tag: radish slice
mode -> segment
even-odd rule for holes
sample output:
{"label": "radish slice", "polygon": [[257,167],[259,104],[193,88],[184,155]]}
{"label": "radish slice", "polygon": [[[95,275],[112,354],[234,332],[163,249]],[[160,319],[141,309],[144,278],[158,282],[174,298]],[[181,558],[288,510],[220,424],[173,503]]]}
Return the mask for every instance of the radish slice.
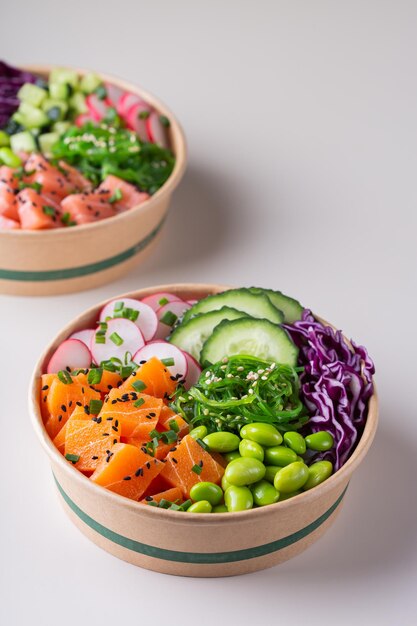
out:
{"label": "radish slice", "polygon": [[117,111],[119,115],[123,117],[127,115],[128,111],[135,105],[139,103],[144,103],[143,99],[139,96],[135,94],[128,92],[124,92],[121,96],[118,102],[117,107]]}
{"label": "radish slice", "polygon": [[183,351],[187,361],[187,373],[184,386],[188,390],[189,388],[197,383],[200,376],[202,370],[198,362],[194,358],[194,357],[187,352]]}
{"label": "radish slice", "polygon": [[176,377],[178,381],[185,379],[187,374],[188,369],[187,360],[184,353],[177,347],[165,341],[152,341],[138,351],[133,357],[133,361],[139,365],[140,365],[154,357],[156,357],[161,360],[166,359],[173,359],[174,363],[175,364],[166,366],[172,376]]}
{"label": "radish slice", "polygon": [[[138,327],[143,335],[145,342],[153,339],[156,333],[158,325],[158,319],[156,314],[150,306],[138,300],[128,298],[124,298],[119,300],[114,300],[108,303],[102,310],[100,314],[100,321],[106,321],[107,316],[111,318],[115,315],[115,308],[117,303],[122,302],[124,307],[132,309],[138,312],[138,317],[134,322]],[[126,319],[124,318],[115,318],[118,319]]]}
{"label": "radish slice", "polygon": [[186,302],[192,306],[198,302],[199,301],[194,299],[192,300],[187,300]]}
{"label": "radish slice", "polygon": [[[104,361],[114,357],[120,359],[123,363],[127,352],[134,355],[145,343],[143,336],[137,325],[131,321],[123,318],[116,318],[108,321],[105,336],[105,343],[97,343],[97,337],[101,337],[99,328],[96,332],[91,345],[91,350],[94,361],[97,365]],[[118,337],[122,340],[121,344],[117,346]],[[114,340],[110,339],[113,334]]]}
{"label": "radish slice", "polygon": [[[157,330],[155,335],[155,339],[163,339],[167,337],[171,331],[178,318],[182,317],[185,311],[192,307],[189,304],[183,301],[173,301],[161,306],[156,312],[159,321]],[[172,318],[172,323],[170,319],[170,318]]]}
{"label": "radish slice", "polygon": [[55,373],[68,368],[71,370],[89,368],[92,361],[92,356],[90,351],[84,343],[77,339],[71,338],[64,341],[57,349],[52,356],[47,367],[47,373]]}
{"label": "radish slice", "polygon": [[140,301],[144,303],[151,307],[155,312],[162,306],[168,303],[168,302],[172,302],[177,301],[182,302],[182,300],[177,296],[168,292],[161,292],[148,296],[147,296]]}
{"label": "radish slice", "polygon": [[167,133],[165,128],[162,124],[160,120],[160,116],[157,112],[153,112],[146,121],[146,128],[149,140],[150,141],[159,145],[164,148],[169,148],[169,143]]}
{"label": "radish slice", "polygon": [[140,113],[150,113],[151,109],[147,103],[143,102],[139,102],[131,107],[125,116],[128,126],[131,129],[137,134],[142,141],[148,141],[148,135],[147,131],[146,120],[140,118]]}
{"label": "radish slice", "polygon": [[72,334],[69,339],[76,339],[83,342],[91,351],[91,346],[95,332],[95,330],[93,329],[86,329],[84,330],[78,331]]}
{"label": "radish slice", "polygon": [[113,107],[117,110],[117,106],[123,92],[120,88],[110,83],[105,83],[105,87],[106,89],[107,95],[105,100],[107,105]]}
{"label": "radish slice", "polygon": [[89,110],[90,116],[96,121],[100,121],[105,115],[107,110],[107,106],[104,100],[99,99],[96,94],[89,94],[86,99],[86,104]]}
{"label": "radish slice", "polygon": [[82,114],[78,115],[75,121],[76,126],[79,127],[83,126],[83,125],[88,122],[97,121],[88,113],[84,113],[86,114]]}

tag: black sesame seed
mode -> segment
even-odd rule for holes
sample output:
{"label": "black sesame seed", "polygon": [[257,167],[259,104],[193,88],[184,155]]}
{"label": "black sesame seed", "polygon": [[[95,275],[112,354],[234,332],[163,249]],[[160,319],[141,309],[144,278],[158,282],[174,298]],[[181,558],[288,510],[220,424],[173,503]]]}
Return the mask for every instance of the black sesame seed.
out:
{"label": "black sesame seed", "polygon": [[177,458],[176,460],[173,456],[172,459],[172,460],[176,465],[178,463]]}
{"label": "black sesame seed", "polygon": [[49,389],[49,385],[45,385],[42,387],[42,391],[44,391],[48,389]]}
{"label": "black sesame seed", "polygon": [[128,480],[131,480],[131,476],[126,476],[122,479],[126,481]]}

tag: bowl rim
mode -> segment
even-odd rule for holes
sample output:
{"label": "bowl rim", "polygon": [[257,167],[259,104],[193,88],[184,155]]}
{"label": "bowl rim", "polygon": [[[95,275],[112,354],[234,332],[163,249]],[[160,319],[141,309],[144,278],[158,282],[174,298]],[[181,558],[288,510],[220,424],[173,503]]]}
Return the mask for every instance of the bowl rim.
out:
{"label": "bowl rim", "polygon": [[[363,432],[354,451],[344,465],[324,482],[312,489],[284,501],[250,510],[230,513],[226,515],[214,515],[210,513],[200,513],[196,519],[185,512],[173,511],[147,506],[108,490],[96,484],[66,461],[64,457],[55,446],[46,431],[41,414],[39,400],[39,376],[42,372],[43,366],[47,357],[60,341],[76,330],[82,319],[96,313],[107,303],[112,300],[130,297],[142,297],[164,291],[184,291],[213,293],[230,289],[231,286],[207,283],[171,283],[142,288],[108,298],[85,310],[63,328],[49,343],[37,361],[30,380],[29,391],[29,409],[32,425],[42,446],[52,462],[56,464],[65,472],[69,479],[74,480],[83,487],[112,504],[124,507],[135,513],[150,517],[155,520],[162,519],[182,524],[186,521],[191,524],[196,521],[204,525],[237,523],[243,523],[249,520],[261,519],[273,511],[284,511],[293,506],[295,502],[307,505],[346,483],[365,457],[373,441],[378,423],[378,395],[373,376],[374,393],[369,400],[367,421]],[[325,324],[334,328],[331,324],[321,318],[317,318]]]}
{"label": "bowl rim", "polygon": [[[155,199],[160,199],[171,194],[179,183],[186,169],[187,157],[187,147],[185,135],[182,127],[175,115],[161,100],[140,86],[119,77],[101,72],[97,72],[103,80],[142,97],[155,107],[157,111],[168,117],[171,123],[172,131],[177,137],[178,147],[175,153],[175,163],[173,171],[162,187],[142,203],[120,214],[94,222],[78,225],[69,229],[49,229],[36,231],[18,229],[0,230],[0,237],[6,237],[35,238],[41,235],[46,238],[58,237],[64,233],[67,237],[71,233],[93,233],[93,230],[98,230],[106,227],[109,223],[120,222],[129,218],[132,214],[142,212]],[[55,68],[69,69],[75,71],[82,76],[91,71],[85,68],[81,68],[70,66],[49,64],[41,65],[23,64],[18,68],[40,75],[45,75]]]}

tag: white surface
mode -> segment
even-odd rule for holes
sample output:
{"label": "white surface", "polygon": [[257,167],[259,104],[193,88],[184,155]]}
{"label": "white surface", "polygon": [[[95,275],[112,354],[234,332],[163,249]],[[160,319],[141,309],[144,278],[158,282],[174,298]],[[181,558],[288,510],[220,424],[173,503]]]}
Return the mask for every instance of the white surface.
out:
{"label": "white surface", "polygon": [[[265,623],[406,626],[416,623],[417,516],[415,490],[417,468],[416,373],[416,152],[417,122],[415,2],[395,1],[177,2],[25,2],[13,0],[2,7],[1,55],[11,62],[53,62],[87,66],[135,80],[170,104],[185,127],[190,149],[190,168],[175,198],[164,240],[146,265],[123,280],[91,292],[46,299],[1,298],[2,437],[1,468],[0,623],[9,626],[25,624],[69,626],[143,620],[150,614],[154,625]],[[282,566],[245,577],[215,580],[173,578],[137,569],[106,554],[84,538],[66,518],[54,494],[48,463],[32,432],[26,407],[26,389],[31,369],[39,352],[62,325],[94,302],[134,288],[171,281],[208,281],[276,287],[290,293],[367,345],[376,362],[381,405],[381,424],[374,446],[352,482],[338,520],[325,537],[304,554]]]}

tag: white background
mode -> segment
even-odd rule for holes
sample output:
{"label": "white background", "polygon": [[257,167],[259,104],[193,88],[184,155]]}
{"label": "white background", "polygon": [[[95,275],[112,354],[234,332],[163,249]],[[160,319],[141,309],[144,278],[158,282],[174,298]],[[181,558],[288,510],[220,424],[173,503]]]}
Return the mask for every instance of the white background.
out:
{"label": "white background", "polygon": [[[0,621],[4,626],[132,623],[177,624],[349,624],[408,626],[417,623],[417,525],[416,492],[417,460],[416,274],[417,4],[412,1],[199,1],[72,2],[13,0],[2,5],[0,52],[11,63],[57,63],[84,66],[126,77],[155,93],[173,109],[185,128],[189,144],[189,168],[174,201],[163,240],[152,259],[123,280],[93,291],[63,297],[22,299],[2,296],[0,309],[1,397]],[[88,542],[65,517],[54,492],[48,462],[32,432],[26,406],[27,383],[37,355],[58,329],[95,301],[142,286],[175,281],[218,282],[275,287],[293,295],[367,346],[376,362],[382,417],[374,446],[352,482],[341,514],[326,536],[305,553],[278,568],[234,579],[182,579],[151,573],[117,560]]]}

